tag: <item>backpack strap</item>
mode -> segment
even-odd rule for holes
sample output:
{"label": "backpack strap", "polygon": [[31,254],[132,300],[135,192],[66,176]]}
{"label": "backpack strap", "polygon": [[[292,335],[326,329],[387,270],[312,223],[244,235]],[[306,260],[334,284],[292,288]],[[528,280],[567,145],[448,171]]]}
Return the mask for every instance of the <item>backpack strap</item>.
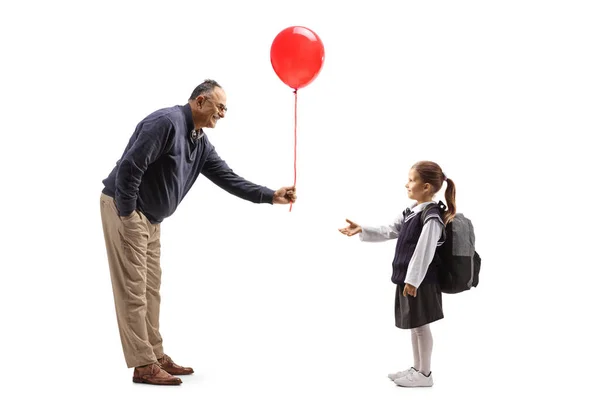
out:
{"label": "backpack strap", "polygon": [[429,210],[437,206],[440,210],[440,214],[444,214],[442,213],[445,212],[447,208],[445,204],[441,201],[440,201],[436,204],[431,204],[431,203],[425,206],[423,210],[421,212],[421,221],[424,225],[427,212]]}
{"label": "backpack strap", "polygon": [[[439,208],[441,215],[446,209],[447,209],[445,204],[441,201],[440,201],[436,204],[427,204],[421,212],[421,222],[424,226],[426,220],[427,214],[428,211],[435,207]],[[438,246],[446,241],[447,235],[446,230],[446,226],[443,221],[443,219],[442,215],[439,216],[442,218],[441,222],[442,222],[443,227],[442,232],[442,236],[438,242]]]}

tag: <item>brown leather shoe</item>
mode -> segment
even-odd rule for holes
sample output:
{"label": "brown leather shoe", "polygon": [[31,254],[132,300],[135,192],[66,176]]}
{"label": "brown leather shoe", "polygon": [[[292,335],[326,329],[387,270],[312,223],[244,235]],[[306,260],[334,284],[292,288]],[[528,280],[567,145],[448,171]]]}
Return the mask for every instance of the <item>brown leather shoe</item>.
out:
{"label": "brown leather shoe", "polygon": [[158,359],[158,363],[160,364],[161,368],[170,374],[175,375],[188,375],[194,372],[192,368],[188,367],[184,367],[180,366],[173,362],[173,361],[169,356],[165,354],[162,358]]}
{"label": "brown leather shoe", "polygon": [[133,382],[138,383],[143,383],[159,385],[178,385],[182,383],[181,379],[173,376],[167,372],[162,369],[157,363],[156,363],[134,368]]}

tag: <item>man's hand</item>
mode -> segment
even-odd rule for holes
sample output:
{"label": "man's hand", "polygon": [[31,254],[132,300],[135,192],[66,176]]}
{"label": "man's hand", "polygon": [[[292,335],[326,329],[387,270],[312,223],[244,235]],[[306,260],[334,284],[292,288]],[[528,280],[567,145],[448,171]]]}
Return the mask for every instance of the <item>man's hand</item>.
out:
{"label": "man's hand", "polygon": [[273,200],[273,204],[285,204],[294,203],[297,197],[296,194],[296,188],[292,186],[293,187],[283,187],[279,189],[274,193]]}
{"label": "man's hand", "polygon": [[338,229],[341,233],[348,236],[352,236],[358,233],[362,232],[362,227],[357,224],[353,222],[348,219],[346,219],[346,221],[349,225],[347,227]]}
{"label": "man's hand", "polygon": [[407,294],[412,296],[415,297],[416,297],[417,293],[417,288],[407,283],[406,282],[403,292],[403,296],[406,297],[407,295]]}

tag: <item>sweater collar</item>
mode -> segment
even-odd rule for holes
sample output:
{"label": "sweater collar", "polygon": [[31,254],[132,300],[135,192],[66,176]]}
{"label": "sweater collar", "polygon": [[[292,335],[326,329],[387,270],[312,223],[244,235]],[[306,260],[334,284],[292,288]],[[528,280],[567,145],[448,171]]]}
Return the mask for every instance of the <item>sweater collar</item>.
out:
{"label": "sweater collar", "polygon": [[[182,106],[183,112],[185,116],[186,124],[186,131],[190,134],[194,131],[195,131],[194,123],[193,121],[191,107],[189,103]],[[198,133],[198,138],[200,138],[204,136],[204,132],[202,128],[201,128]]]}

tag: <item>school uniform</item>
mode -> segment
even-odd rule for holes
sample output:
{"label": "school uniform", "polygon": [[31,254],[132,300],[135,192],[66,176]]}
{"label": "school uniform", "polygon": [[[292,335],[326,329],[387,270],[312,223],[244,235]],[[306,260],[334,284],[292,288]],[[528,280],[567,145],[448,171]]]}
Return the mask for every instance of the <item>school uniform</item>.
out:
{"label": "school uniform", "polygon": [[[378,242],[396,239],[396,246],[394,258],[392,262],[392,282],[397,285],[395,297],[395,325],[402,329],[412,329],[438,320],[443,318],[442,299],[442,294],[437,277],[437,266],[439,262],[439,256],[435,253],[436,247],[442,244],[445,238],[444,233],[444,225],[441,212],[438,206],[428,209],[423,223],[421,212],[425,206],[434,202],[419,204],[407,209],[390,224],[377,227],[362,226],[362,231],[359,235],[360,241],[371,242]],[[403,296],[404,287],[407,282],[418,289],[416,298],[410,295]]]}

